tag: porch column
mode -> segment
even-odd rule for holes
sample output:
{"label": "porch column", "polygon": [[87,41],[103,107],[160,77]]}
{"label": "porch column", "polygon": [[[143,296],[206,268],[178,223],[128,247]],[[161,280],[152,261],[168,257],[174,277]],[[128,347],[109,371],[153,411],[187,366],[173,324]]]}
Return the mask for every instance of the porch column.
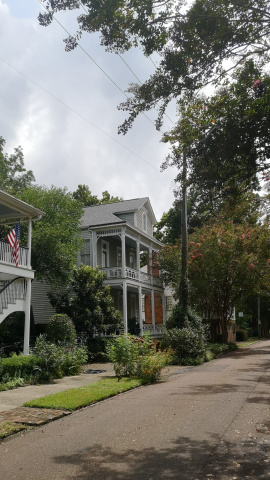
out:
{"label": "porch column", "polygon": [[30,268],[31,266],[31,246],[32,228],[32,220],[33,219],[29,218],[28,227],[28,246],[27,263],[27,267]]}
{"label": "porch column", "polygon": [[125,228],[122,228],[121,236],[121,240],[122,256],[122,278],[126,278],[126,258],[125,241]]}
{"label": "porch column", "polygon": [[25,355],[29,355],[29,351],[30,333],[30,320],[31,300],[31,279],[27,279],[26,282],[26,287],[25,308],[25,314],[24,335],[24,345],[23,354]]}
{"label": "porch column", "polygon": [[123,282],[123,315],[124,329],[124,333],[127,334],[128,332],[128,326],[127,309],[127,284],[125,279]]}
{"label": "porch column", "polygon": [[154,295],[154,291],[155,290],[151,289],[151,304],[152,316],[152,320],[153,330],[155,333],[155,308]]}
{"label": "porch column", "polygon": [[143,333],[143,324],[142,307],[142,288],[140,285],[138,289],[139,299],[139,319],[140,331],[140,335],[144,334]]}
{"label": "porch column", "polygon": [[140,282],[140,243],[137,239],[136,242],[136,268],[138,272],[138,279]]}
{"label": "porch column", "polygon": [[97,265],[97,239],[96,232],[93,231],[92,234],[92,253],[93,263],[93,267],[94,269]]}
{"label": "porch column", "polygon": [[153,276],[152,261],[152,249],[149,249],[149,268],[150,280],[152,286],[153,284]]}

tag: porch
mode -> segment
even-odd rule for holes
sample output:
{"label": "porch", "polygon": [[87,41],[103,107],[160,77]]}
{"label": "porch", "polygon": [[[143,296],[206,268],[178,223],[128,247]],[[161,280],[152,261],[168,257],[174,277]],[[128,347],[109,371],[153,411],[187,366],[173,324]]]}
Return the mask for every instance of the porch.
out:
{"label": "porch", "polygon": [[130,279],[146,285],[151,285],[163,288],[163,282],[159,277],[148,274],[140,270],[136,270],[127,266],[123,268],[122,267],[114,266],[116,267],[102,268],[100,269],[106,274],[108,280],[117,279]]}

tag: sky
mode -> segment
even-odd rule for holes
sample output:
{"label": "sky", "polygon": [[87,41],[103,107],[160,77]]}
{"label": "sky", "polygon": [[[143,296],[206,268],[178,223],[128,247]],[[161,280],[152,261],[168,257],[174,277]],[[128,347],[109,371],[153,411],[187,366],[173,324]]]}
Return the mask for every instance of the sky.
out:
{"label": "sky", "polygon": [[[42,8],[38,0],[0,0],[0,135],[6,140],[5,151],[10,153],[20,144],[24,153],[25,168],[33,170],[38,185],[65,187],[74,192],[79,184],[86,184],[94,195],[101,196],[103,190],[108,190],[110,194],[128,199],[143,197],[149,197],[157,219],[172,206],[174,199],[174,181],[177,171],[171,168],[161,174],[160,167],[169,151],[168,146],[160,142],[163,133],[157,132],[152,122],[157,116],[156,112],[147,112],[149,119],[142,115],[126,135],[118,135],[117,129],[126,117],[126,113],[118,110],[117,106],[126,99],[124,92],[130,83],[138,81],[118,55],[106,52],[99,44],[99,35],[84,34],[80,43],[84,50],[77,48],[71,52],[65,52],[63,39],[68,37],[62,27],[72,34],[76,31],[75,19],[78,12],[60,12],[55,16],[61,25],[55,22],[47,27],[40,26],[37,17]],[[139,48],[122,55],[125,61],[141,81],[145,81],[154,70],[153,62],[143,56]],[[174,124],[166,117],[161,131],[168,131]],[[175,105],[171,105],[168,115],[173,122],[176,118]]]}

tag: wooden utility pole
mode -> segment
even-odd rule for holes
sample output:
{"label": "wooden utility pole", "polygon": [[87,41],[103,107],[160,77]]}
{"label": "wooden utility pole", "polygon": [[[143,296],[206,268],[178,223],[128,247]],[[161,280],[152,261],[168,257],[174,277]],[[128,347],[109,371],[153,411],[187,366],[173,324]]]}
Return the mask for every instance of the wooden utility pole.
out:
{"label": "wooden utility pole", "polygon": [[182,243],[182,256],[181,269],[180,290],[180,294],[181,304],[183,311],[184,316],[186,316],[188,311],[188,282],[187,265],[188,245],[187,222],[187,161],[186,154],[184,151],[183,156],[183,164],[182,187],[182,213],[181,217],[182,227],[181,231]]}

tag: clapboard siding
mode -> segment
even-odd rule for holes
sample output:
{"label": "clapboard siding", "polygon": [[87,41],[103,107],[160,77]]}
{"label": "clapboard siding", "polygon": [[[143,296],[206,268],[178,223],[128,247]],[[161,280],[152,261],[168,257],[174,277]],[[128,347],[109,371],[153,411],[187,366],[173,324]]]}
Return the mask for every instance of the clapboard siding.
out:
{"label": "clapboard siding", "polygon": [[123,220],[133,225],[135,225],[134,214],[134,212],[130,212],[132,213],[118,214],[117,215],[118,217]]}
{"label": "clapboard siding", "polygon": [[48,299],[47,294],[51,289],[50,285],[47,282],[34,279],[32,283],[32,291],[31,300],[34,318],[34,324],[44,324],[48,323],[51,317],[55,312]]}

